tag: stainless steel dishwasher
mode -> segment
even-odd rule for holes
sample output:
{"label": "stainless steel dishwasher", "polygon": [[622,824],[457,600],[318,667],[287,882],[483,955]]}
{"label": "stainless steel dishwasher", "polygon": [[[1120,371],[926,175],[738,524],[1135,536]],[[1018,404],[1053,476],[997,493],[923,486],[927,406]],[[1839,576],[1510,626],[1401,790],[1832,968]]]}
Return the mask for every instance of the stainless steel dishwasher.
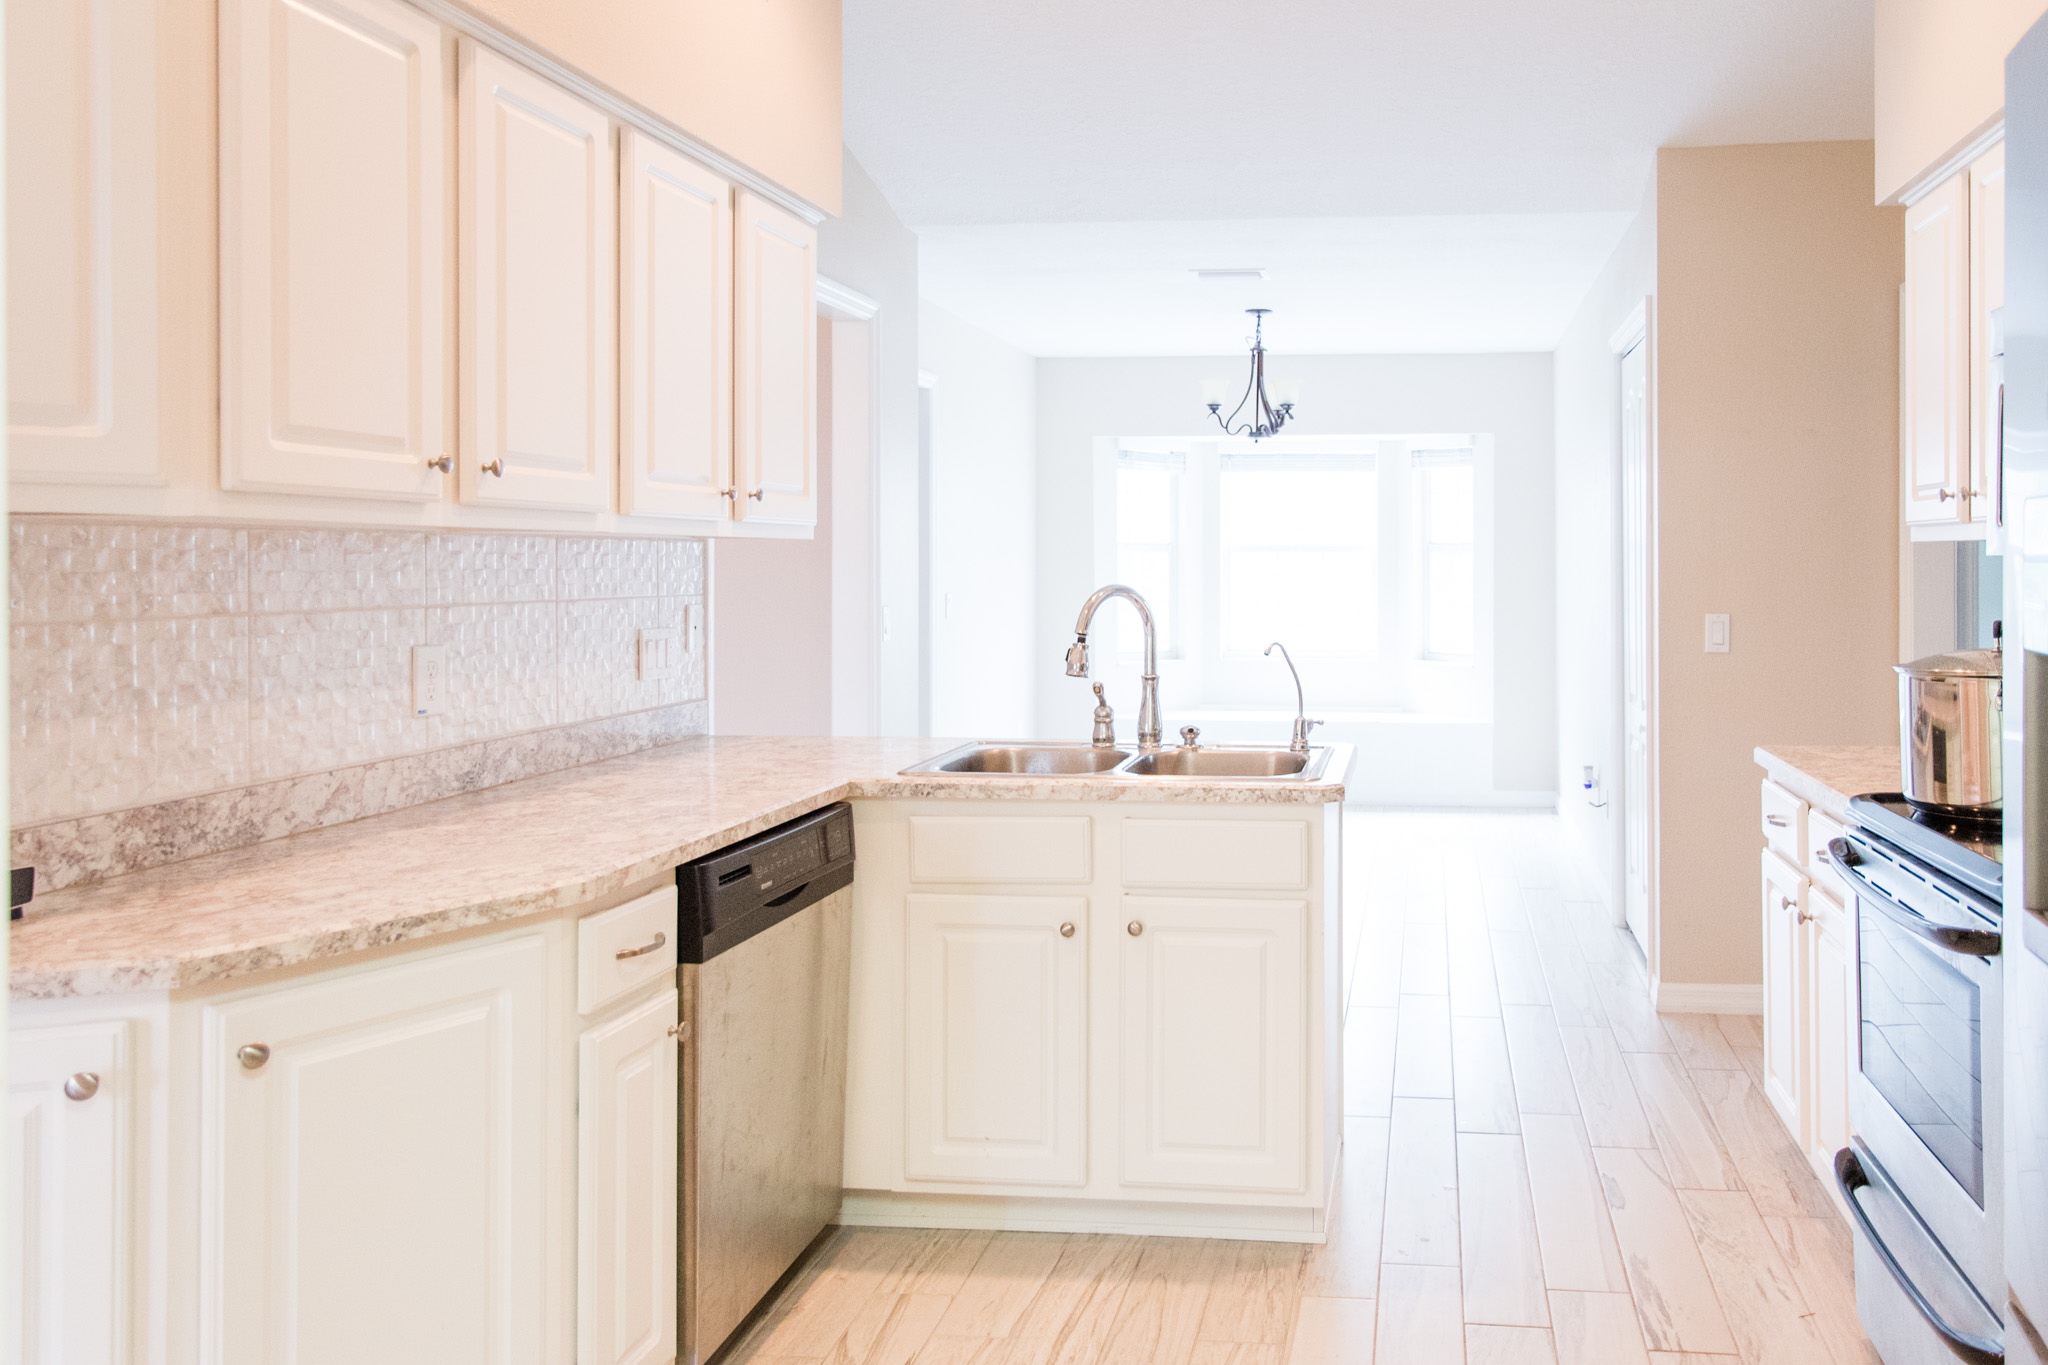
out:
{"label": "stainless steel dishwasher", "polygon": [[854,842],[851,808],[839,802],[678,868],[680,990],[685,1024],[679,1106],[679,1363],[697,1365],[712,1356],[836,1214],[841,1196]]}

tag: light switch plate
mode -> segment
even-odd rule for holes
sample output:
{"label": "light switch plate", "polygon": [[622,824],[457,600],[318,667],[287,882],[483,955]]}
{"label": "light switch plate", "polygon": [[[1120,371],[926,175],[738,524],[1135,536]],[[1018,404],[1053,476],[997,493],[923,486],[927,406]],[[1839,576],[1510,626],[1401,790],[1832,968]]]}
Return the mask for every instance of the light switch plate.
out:
{"label": "light switch plate", "polygon": [[1714,653],[1728,653],[1730,649],[1731,628],[1729,614],[1710,614],[1705,615],[1705,652]]}
{"label": "light switch plate", "polygon": [[643,681],[666,679],[675,675],[679,662],[680,648],[679,631],[674,628],[640,629],[637,636],[638,678]]}
{"label": "light switch plate", "polygon": [[420,717],[441,714],[446,710],[447,688],[446,646],[414,645],[411,650],[413,715]]}

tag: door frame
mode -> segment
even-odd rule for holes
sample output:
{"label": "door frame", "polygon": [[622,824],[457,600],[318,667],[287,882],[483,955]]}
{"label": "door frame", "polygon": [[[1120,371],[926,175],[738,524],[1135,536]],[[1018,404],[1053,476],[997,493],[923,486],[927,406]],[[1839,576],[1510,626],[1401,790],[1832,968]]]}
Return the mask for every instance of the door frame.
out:
{"label": "door frame", "polygon": [[[1648,833],[1644,853],[1644,951],[1653,987],[1659,978],[1658,693],[1656,634],[1658,621],[1657,560],[1655,297],[1645,295],[1610,336],[1616,379],[1616,609],[1615,694],[1617,701],[1617,792],[1622,821],[1612,854],[1614,896],[1609,912],[1616,926],[1625,926],[1628,900],[1628,829],[1632,811],[1639,808]],[[1643,526],[1643,565],[1639,597],[1643,619],[1637,623],[1634,637],[1641,649],[1645,742],[1645,778],[1636,791],[1629,779],[1627,681],[1630,664],[1629,565],[1624,529],[1633,510]],[[1640,346],[1644,351],[1644,377],[1642,477],[1635,493],[1641,505],[1630,508],[1620,397],[1622,359]]]}

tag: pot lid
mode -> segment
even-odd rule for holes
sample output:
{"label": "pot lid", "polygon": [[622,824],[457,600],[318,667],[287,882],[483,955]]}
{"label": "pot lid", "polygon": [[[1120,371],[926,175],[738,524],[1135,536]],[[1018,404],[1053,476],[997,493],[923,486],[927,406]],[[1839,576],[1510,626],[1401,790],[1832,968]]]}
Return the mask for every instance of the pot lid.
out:
{"label": "pot lid", "polygon": [[2003,656],[1999,650],[1975,649],[1934,655],[1894,666],[1901,675],[1916,678],[2003,677]]}

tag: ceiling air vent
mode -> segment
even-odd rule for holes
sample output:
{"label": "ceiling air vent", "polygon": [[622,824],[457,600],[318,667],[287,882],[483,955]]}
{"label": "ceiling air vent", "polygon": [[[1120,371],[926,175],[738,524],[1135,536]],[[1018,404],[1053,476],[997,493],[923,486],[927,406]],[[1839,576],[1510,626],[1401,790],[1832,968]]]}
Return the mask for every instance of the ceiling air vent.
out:
{"label": "ceiling air vent", "polygon": [[1246,267],[1237,268],[1197,268],[1192,271],[1199,279],[1210,280],[1231,280],[1248,279],[1263,280],[1267,274],[1266,268]]}

